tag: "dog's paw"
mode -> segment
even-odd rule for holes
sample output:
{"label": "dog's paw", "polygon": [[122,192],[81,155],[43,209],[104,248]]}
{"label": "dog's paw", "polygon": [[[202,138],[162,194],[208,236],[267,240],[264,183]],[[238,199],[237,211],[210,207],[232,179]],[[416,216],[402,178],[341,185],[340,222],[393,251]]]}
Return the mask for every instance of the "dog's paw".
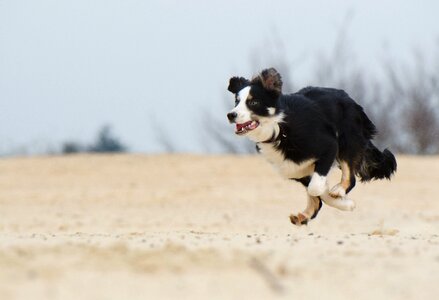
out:
{"label": "dog's paw", "polygon": [[315,197],[320,196],[325,193],[325,192],[327,188],[326,176],[321,176],[315,173],[312,177],[312,178],[308,186],[308,194],[311,196]]}
{"label": "dog's paw", "polygon": [[290,219],[291,223],[297,226],[306,225],[308,224],[309,219],[310,218],[301,213],[296,214],[298,215],[291,214],[293,215],[290,215]]}
{"label": "dog's paw", "polygon": [[353,211],[355,209],[356,205],[356,204],[353,200],[345,198],[343,198],[341,206],[341,210],[349,211]]}
{"label": "dog's paw", "polygon": [[342,184],[337,184],[329,191],[329,195],[334,198],[338,198],[343,197],[346,195],[346,191],[345,190],[341,185]]}
{"label": "dog's paw", "polygon": [[343,211],[352,211],[355,209],[356,205],[354,201],[345,197],[341,197],[333,198],[329,196],[324,199],[324,202],[330,206],[331,206]]}

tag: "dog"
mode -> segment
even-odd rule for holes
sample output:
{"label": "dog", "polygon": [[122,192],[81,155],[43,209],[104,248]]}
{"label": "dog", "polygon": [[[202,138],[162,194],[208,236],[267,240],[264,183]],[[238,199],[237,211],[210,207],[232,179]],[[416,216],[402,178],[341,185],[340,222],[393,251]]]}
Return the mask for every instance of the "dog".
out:
{"label": "dog", "polygon": [[[355,202],[347,198],[347,194],[354,188],[357,176],[364,182],[376,179],[390,179],[397,169],[397,163],[394,155],[387,149],[379,151],[372,142],[373,137],[377,134],[377,130],[360,105],[355,102],[344,90],[321,87],[306,87],[293,94],[282,94],[282,77],[275,68],[269,68],[264,70],[251,80],[241,77],[230,77],[228,90],[235,95],[235,106],[227,115],[229,122],[236,125],[236,135],[245,136],[256,143],[256,148],[279,172],[282,177],[300,182],[307,190],[308,199],[306,208],[303,212],[290,215],[290,221],[296,225],[305,225],[317,215],[322,206],[322,200],[325,204],[349,212],[355,208]],[[338,166],[342,173],[340,182],[329,190],[327,177],[332,167]]]}

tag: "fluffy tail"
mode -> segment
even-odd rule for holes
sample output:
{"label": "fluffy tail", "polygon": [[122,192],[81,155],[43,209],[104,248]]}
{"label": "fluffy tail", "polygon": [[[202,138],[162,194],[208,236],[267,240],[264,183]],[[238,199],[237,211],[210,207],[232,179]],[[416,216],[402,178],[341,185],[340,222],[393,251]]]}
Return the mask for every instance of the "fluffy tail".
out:
{"label": "fluffy tail", "polygon": [[390,179],[391,175],[396,171],[397,167],[397,163],[395,158],[393,154],[387,149],[382,152],[379,150],[369,140],[358,174],[362,182],[369,181],[375,179],[383,179],[385,178]]}

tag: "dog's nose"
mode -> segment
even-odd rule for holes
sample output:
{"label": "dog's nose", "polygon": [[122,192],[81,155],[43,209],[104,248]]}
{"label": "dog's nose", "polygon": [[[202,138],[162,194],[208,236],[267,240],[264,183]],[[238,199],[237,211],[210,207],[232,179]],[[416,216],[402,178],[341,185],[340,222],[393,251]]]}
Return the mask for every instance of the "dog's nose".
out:
{"label": "dog's nose", "polygon": [[227,117],[230,122],[232,122],[236,119],[237,115],[237,113],[235,112],[231,112],[227,114]]}

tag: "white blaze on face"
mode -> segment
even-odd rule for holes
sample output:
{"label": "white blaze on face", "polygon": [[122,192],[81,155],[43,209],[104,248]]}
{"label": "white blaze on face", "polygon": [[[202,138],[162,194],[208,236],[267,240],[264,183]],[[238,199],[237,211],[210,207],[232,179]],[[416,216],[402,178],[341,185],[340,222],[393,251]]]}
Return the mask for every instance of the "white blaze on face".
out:
{"label": "white blaze on face", "polygon": [[235,121],[237,123],[243,123],[247,122],[251,120],[251,112],[248,108],[246,104],[246,101],[250,93],[251,86],[248,86],[239,91],[237,95],[237,99],[239,100],[239,104],[231,111],[237,113],[237,117]]}

